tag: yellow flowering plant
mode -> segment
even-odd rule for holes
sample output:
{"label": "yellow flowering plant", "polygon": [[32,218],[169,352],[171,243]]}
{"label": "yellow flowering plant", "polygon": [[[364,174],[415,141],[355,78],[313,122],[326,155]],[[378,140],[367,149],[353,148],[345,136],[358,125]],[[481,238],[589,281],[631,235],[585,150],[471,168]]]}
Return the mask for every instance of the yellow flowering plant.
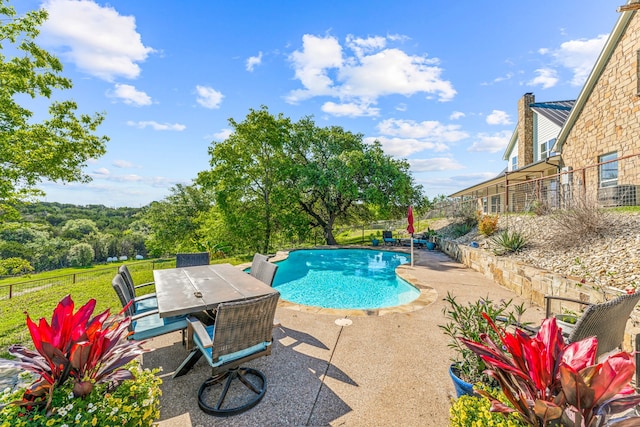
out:
{"label": "yellow flowering plant", "polygon": [[141,368],[136,359],[125,366],[136,378],[123,381],[116,389],[108,390],[108,384],[96,384],[92,393],[82,398],[74,397],[73,386],[69,383],[53,389],[49,414],[44,406],[24,406],[9,404],[21,398],[25,388],[6,389],[0,393],[0,406],[5,405],[0,411],[0,427],[32,427],[53,426],[62,427],[83,426],[102,427],[117,426],[121,427],[152,426],[160,415],[160,385],[162,381],[158,375],[159,369],[150,370]]}

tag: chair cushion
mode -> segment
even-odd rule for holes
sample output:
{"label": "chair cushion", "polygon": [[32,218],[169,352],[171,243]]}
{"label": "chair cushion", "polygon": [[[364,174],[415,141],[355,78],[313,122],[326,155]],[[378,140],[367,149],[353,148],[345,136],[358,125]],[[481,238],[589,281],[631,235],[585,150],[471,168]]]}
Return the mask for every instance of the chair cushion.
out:
{"label": "chair cushion", "polygon": [[136,301],[135,306],[135,311],[137,314],[156,309],[158,308],[157,302],[157,298],[147,298],[139,301]]}
{"label": "chair cushion", "polygon": [[185,316],[179,316],[164,318],[162,318],[157,314],[147,316],[143,317],[133,322],[133,326],[134,334],[129,338],[136,340],[143,340],[167,333],[180,330],[187,328],[187,321]]}
{"label": "chair cushion", "polygon": [[[236,360],[238,360],[257,352],[263,351],[271,345],[271,342],[263,342],[242,350],[232,353],[220,356],[218,360],[214,362],[212,359],[212,348],[202,348],[204,347],[198,336],[194,334],[194,341],[201,350],[207,361],[214,368]],[[206,326],[207,333],[212,337],[215,325]]]}

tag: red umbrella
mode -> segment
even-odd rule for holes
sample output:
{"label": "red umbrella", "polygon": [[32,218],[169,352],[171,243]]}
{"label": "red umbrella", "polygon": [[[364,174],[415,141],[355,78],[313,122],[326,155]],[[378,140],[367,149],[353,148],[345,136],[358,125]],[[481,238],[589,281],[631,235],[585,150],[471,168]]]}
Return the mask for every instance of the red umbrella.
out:
{"label": "red umbrella", "polygon": [[408,222],[407,232],[411,234],[411,236],[414,232],[414,228],[413,224],[414,220],[413,215],[412,206],[409,206],[408,213],[408,218],[407,216]]}

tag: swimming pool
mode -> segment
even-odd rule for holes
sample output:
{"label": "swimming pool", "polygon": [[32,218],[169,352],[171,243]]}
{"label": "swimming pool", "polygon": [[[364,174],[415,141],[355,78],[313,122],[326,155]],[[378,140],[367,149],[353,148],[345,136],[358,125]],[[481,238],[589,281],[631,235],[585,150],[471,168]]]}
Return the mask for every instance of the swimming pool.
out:
{"label": "swimming pool", "polygon": [[361,249],[316,249],[292,251],[286,260],[279,262],[273,286],[280,292],[283,300],[305,305],[339,309],[370,309],[390,307],[406,304],[416,299],[420,294],[419,290],[395,274],[395,269],[398,265],[410,262],[410,257],[402,253]]}

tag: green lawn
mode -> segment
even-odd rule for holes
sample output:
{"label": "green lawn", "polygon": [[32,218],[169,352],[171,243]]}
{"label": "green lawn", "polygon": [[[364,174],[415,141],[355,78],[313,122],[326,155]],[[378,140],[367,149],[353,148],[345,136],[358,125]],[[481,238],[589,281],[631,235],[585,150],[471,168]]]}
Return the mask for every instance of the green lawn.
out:
{"label": "green lawn", "polygon": [[[109,307],[114,315],[121,310],[121,305],[111,285],[111,281],[115,273],[115,265],[113,269],[95,268],[95,274],[90,279],[64,286],[60,285],[42,288],[17,295],[10,299],[0,299],[0,357],[5,358],[9,356],[7,351],[10,344],[21,344],[33,347],[26,323],[26,313],[36,324],[42,316],[50,323],[53,310],[59,301],[66,295],[70,294],[77,308],[83,305],[92,298],[96,299],[96,307],[93,315],[100,313]],[[142,269],[136,267],[136,262],[126,263],[130,268],[135,284],[153,281],[152,264],[147,262],[148,268]],[[31,280],[89,271],[85,269],[65,269],[55,271],[31,275]],[[227,262],[236,265],[249,261],[249,257],[236,257],[224,259],[213,259],[211,263],[223,263]],[[151,286],[144,290],[152,293]],[[167,263],[166,267],[172,267],[174,263]],[[8,281],[15,283],[16,279]],[[6,279],[2,282],[7,283]]]}

